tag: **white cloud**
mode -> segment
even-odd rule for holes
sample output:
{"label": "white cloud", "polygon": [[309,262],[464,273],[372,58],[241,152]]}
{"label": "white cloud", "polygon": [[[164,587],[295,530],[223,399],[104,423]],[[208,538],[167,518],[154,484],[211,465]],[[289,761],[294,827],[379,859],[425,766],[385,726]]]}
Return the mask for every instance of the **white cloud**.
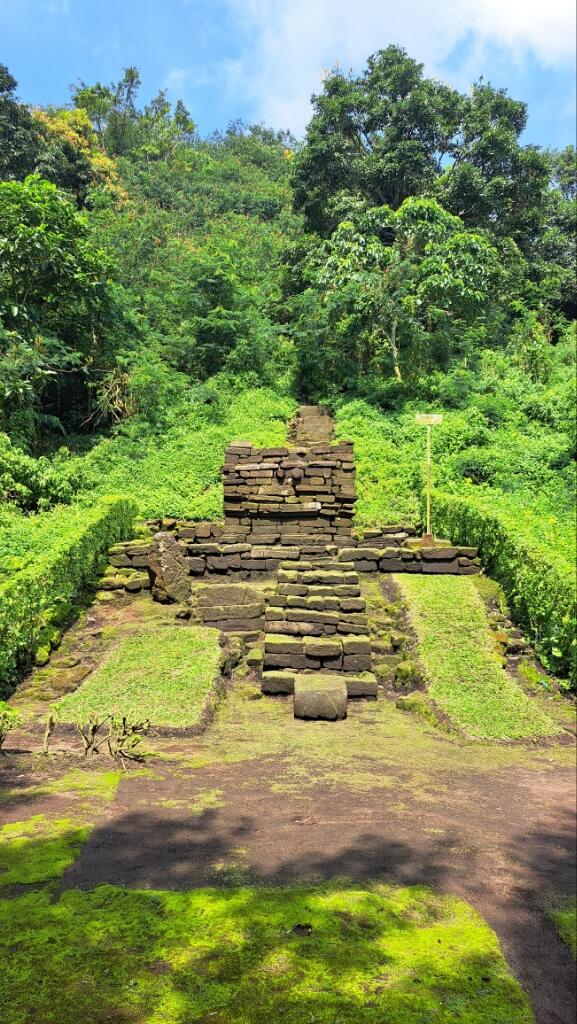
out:
{"label": "white cloud", "polygon": [[45,6],[48,13],[53,15],[64,14],[70,14],[70,9],[69,0],[45,0]]}
{"label": "white cloud", "polygon": [[[575,49],[575,10],[573,0],[411,0],[403,5],[394,0],[278,0],[227,0],[244,39],[244,48],[234,76],[236,93],[253,104],[257,116],[276,127],[288,127],[300,134],[310,115],[309,95],[320,90],[323,70],[338,62],[343,67],[362,68],[369,54],[394,42],[403,45],[413,57],[425,63],[427,73],[448,78],[442,64],[451,56],[451,80],[461,88],[484,71],[488,53],[497,50],[508,60],[521,63],[530,55],[545,67],[571,66]],[[462,43],[467,44],[457,57],[453,51]],[[223,78],[229,76],[223,67]]]}

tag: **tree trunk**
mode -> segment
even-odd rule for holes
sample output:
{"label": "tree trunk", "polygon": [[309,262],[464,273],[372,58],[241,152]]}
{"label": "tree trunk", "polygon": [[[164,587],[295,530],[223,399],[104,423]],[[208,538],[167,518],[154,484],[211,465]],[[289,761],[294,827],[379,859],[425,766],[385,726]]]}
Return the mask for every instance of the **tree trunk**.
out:
{"label": "tree trunk", "polygon": [[402,376],[399,361],[399,348],[396,337],[397,329],[397,320],[393,318],[390,335],[390,346],[394,367],[394,375],[398,381],[402,382]]}

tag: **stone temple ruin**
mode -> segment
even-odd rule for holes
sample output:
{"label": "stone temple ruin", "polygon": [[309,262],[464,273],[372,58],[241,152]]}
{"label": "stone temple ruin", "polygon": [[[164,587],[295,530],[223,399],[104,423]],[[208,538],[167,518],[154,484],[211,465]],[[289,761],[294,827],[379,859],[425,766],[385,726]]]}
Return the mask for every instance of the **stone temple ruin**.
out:
{"label": "stone temple ruin", "polygon": [[[136,590],[128,570],[148,569],[154,598],[188,603],[180,613],[226,632],[242,632],[263,641],[252,662],[259,669],[263,694],[293,694],[295,717],[333,720],[345,718],[348,698],[378,698],[378,682],[372,670],[371,644],[359,574],[401,572],[469,574],[481,571],[476,549],[449,545],[423,547],[411,526],[389,526],[365,531],[362,541],[352,532],[356,497],[354,452],[352,441],[334,442],[331,417],[319,407],[303,406],[296,415],[287,446],[257,449],[247,442],[235,442],[228,447],[223,468],[224,522],[219,524],[186,522],[169,519],[148,522],[155,539],[115,545],[109,556],[117,570],[116,586]],[[266,594],[253,583],[273,576],[274,588]]]}

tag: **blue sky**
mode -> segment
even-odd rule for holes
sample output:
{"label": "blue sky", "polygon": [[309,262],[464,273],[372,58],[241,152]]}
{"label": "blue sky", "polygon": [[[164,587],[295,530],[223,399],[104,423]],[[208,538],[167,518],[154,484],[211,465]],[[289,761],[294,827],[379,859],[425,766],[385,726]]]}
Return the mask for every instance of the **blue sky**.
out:
{"label": "blue sky", "polygon": [[235,116],[302,133],[309,117],[309,94],[320,89],[324,70],[337,63],[360,71],[368,54],[393,42],[403,45],[431,74],[464,90],[481,75],[529,103],[529,124],[525,139],[546,146],[562,146],[575,140],[575,0],[405,0],[266,0],[0,0],[0,58],[19,81],[19,97],[32,104],[66,103],[69,99],[68,85],[82,78],[87,82],[116,80],[126,64],[137,64],[143,76],[142,102],[162,87],[168,89],[171,100],[182,96],[203,134],[224,126]]}

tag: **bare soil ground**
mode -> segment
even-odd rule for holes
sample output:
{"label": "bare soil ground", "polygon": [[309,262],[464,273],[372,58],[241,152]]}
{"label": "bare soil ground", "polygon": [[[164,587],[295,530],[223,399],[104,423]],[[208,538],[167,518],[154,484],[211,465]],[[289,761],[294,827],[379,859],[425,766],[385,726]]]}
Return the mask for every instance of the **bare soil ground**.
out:
{"label": "bare soil ground", "polygon": [[[405,884],[426,883],[470,901],[496,931],[511,968],[531,997],[538,1024],[573,1024],[575,1017],[574,963],[543,910],[549,895],[568,895],[575,890],[575,787],[574,750],[566,746],[500,746],[462,742],[397,709],[390,700],[351,703],[348,720],[340,723],[306,723],[293,720],[290,699],[259,699],[251,677],[235,680],[209,731],[197,738],[152,738],[148,745],[156,752],[145,775],[128,770],[113,801],[98,809],[95,826],[81,855],[63,877],[62,887],[90,888],[104,882],[137,889],[188,889],[209,884],[309,882],[346,876]],[[33,795],[31,787],[78,764],[74,738],[59,738],[48,760],[29,755],[40,746],[35,728],[12,733],[0,767],[5,784],[19,793],[0,808],[6,822],[41,813],[54,817],[66,815],[67,794]],[[106,638],[106,609],[90,627],[90,657]],[[136,613],[133,608],[128,618],[132,629]]]}

